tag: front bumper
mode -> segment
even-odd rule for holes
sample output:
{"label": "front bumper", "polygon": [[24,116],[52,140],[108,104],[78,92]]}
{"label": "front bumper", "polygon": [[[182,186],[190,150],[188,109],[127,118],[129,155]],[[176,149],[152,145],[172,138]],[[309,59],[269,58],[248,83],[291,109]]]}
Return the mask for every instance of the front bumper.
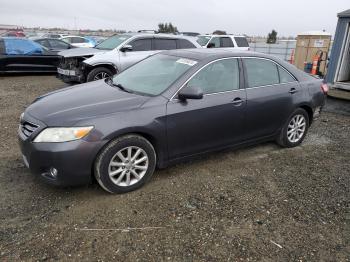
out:
{"label": "front bumper", "polygon": [[[39,130],[28,137],[24,136],[20,127],[18,139],[24,162],[31,172],[47,183],[60,186],[70,186],[86,184],[91,182],[94,163],[96,156],[105,143],[102,141],[87,141],[83,139],[68,142],[56,143],[33,143],[32,140],[43,128],[39,127]],[[50,172],[53,168],[57,170],[57,175],[54,177],[50,175]]]}
{"label": "front bumper", "polygon": [[56,77],[64,82],[68,83],[73,82],[84,83],[85,81],[85,79],[84,75],[80,74],[82,75],[74,75],[76,76],[70,75],[66,75],[58,73],[57,73]]}

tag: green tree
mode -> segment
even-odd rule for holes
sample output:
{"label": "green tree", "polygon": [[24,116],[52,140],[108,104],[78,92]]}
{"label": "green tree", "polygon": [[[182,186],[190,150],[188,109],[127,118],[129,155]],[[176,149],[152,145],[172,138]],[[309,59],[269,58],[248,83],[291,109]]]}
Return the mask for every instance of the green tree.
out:
{"label": "green tree", "polygon": [[178,31],[177,27],[172,25],[172,23],[159,23],[158,26],[158,32],[161,33],[169,33],[174,34],[178,33]]}
{"label": "green tree", "polygon": [[216,30],[212,33],[215,35],[226,35],[227,34],[226,31],[220,30]]}
{"label": "green tree", "polygon": [[277,32],[274,30],[272,30],[272,32],[268,34],[267,41],[267,43],[271,44],[275,44],[277,40]]}

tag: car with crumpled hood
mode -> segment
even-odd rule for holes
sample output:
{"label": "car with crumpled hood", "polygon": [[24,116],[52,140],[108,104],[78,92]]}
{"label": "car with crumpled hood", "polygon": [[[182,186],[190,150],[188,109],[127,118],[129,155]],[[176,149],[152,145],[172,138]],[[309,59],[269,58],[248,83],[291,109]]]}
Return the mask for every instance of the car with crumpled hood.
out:
{"label": "car with crumpled hood", "polygon": [[130,33],[115,35],[98,44],[95,48],[77,48],[60,52],[61,59],[57,71],[58,77],[65,82],[76,82],[81,83],[93,81],[110,77],[120,72],[147,57],[163,50],[201,48],[201,46],[197,43],[195,38],[177,35],[159,34]]}

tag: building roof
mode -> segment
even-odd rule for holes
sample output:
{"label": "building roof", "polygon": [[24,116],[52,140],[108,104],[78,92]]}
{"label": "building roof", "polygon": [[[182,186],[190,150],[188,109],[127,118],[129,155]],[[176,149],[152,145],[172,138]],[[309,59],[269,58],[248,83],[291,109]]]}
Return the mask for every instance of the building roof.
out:
{"label": "building roof", "polygon": [[337,14],[339,18],[340,17],[350,17],[350,9],[343,11]]}
{"label": "building roof", "polygon": [[308,31],[297,34],[300,35],[318,35],[327,36],[331,36],[331,34],[327,32],[323,31],[319,31],[313,30],[315,31]]}

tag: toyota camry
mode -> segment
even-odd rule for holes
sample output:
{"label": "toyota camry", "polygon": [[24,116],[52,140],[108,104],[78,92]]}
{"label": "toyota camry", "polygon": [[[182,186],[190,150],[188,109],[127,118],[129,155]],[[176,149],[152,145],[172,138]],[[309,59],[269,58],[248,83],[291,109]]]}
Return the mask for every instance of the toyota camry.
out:
{"label": "toyota camry", "polygon": [[25,165],[46,182],[56,185],[77,185],[92,182],[94,176],[102,188],[111,193],[124,193],[141,187],[150,179],[155,170],[197,155],[227,148],[236,147],[273,140],[283,147],[295,147],[301,143],[314,119],[321,111],[328,88],[322,81],[299,70],[287,63],[269,55],[224,49],[193,49],[165,51],[143,60],[115,76],[107,79],[83,84],[59,90],[37,98],[21,115],[18,133],[20,145]]}

